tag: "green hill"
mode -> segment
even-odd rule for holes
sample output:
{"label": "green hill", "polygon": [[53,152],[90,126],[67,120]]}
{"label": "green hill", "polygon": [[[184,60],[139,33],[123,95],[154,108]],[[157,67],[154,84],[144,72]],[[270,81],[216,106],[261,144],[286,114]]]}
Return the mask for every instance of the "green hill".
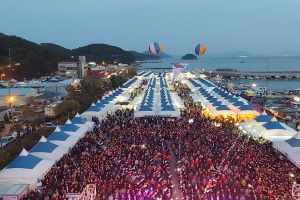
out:
{"label": "green hill", "polygon": [[[68,55],[55,51],[43,46],[15,36],[8,36],[0,33],[0,66],[1,70],[5,72],[9,77],[18,78],[25,78],[38,77],[42,75],[51,74],[57,70],[57,62],[62,61],[68,61],[71,59]],[[12,67],[8,68],[7,67],[9,64],[9,48],[11,49]]]}
{"label": "green hill", "polygon": [[[73,61],[72,55],[76,61],[79,56],[86,56],[87,61],[94,61],[98,63],[104,61],[107,63],[119,62],[129,64],[134,63],[136,59],[134,55],[118,47],[102,44],[93,44],[77,48],[77,49],[70,50],[55,44],[47,43],[37,44],[16,36],[8,36],[0,33],[0,72],[4,71],[7,75],[7,77],[18,79],[39,77],[43,75],[49,75],[56,71],[57,71],[57,63],[64,61]],[[11,49],[12,67],[8,68],[9,62],[9,48]]]}
{"label": "green hill", "polygon": [[193,54],[188,54],[184,55],[181,59],[184,60],[197,60],[198,59],[197,56],[196,56]]}

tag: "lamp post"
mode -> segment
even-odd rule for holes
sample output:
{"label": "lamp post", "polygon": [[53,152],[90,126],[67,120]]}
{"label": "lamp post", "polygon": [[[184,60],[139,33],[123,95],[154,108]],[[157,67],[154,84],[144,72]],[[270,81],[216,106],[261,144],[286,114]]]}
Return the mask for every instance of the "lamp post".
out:
{"label": "lamp post", "polygon": [[12,106],[14,101],[15,101],[15,96],[11,96],[11,94],[8,98],[8,101],[11,112],[12,120],[14,126],[14,118]]}
{"label": "lamp post", "polygon": [[5,73],[1,74],[0,78],[1,76],[1,82],[3,79],[4,76],[5,78],[5,74],[3,74]]}

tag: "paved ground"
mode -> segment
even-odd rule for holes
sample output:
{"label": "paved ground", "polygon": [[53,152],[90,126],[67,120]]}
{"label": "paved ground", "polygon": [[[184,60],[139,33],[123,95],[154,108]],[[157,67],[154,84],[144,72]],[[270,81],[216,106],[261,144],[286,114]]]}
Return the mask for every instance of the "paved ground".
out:
{"label": "paved ground", "polygon": [[5,130],[1,132],[0,133],[0,138],[8,135],[9,133],[9,131],[12,126],[12,124],[5,124]]}
{"label": "paved ground", "polygon": [[174,186],[173,191],[174,189],[174,193],[172,199],[177,200],[182,200],[183,198],[180,188],[180,185],[178,180],[177,169],[177,160],[175,154],[170,146],[169,145],[169,150],[171,157],[171,168],[172,178],[172,182]]}

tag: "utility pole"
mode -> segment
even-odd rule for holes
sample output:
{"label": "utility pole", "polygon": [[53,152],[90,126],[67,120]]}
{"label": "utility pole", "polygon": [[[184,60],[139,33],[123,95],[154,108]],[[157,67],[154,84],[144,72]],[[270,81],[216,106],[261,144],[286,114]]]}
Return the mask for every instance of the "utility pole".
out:
{"label": "utility pole", "polygon": [[[9,94],[8,99],[11,112],[13,127],[14,125],[14,117],[12,105],[14,100],[14,97],[11,96],[11,91],[10,78],[8,78],[8,80]],[[11,69],[12,65],[11,52],[11,51],[10,47],[9,49],[9,66]]]}

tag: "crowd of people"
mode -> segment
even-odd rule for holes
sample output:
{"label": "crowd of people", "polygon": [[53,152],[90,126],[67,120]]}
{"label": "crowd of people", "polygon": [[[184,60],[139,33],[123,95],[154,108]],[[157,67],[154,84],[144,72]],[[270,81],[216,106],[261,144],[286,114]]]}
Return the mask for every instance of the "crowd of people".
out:
{"label": "crowd of people", "polygon": [[66,193],[81,193],[87,184],[96,184],[98,199],[119,200],[127,199],[164,200],[180,198],[190,200],[266,200],[270,199],[287,200],[292,199],[291,193],[292,183],[289,174],[300,174],[299,169],[274,149],[269,142],[262,144],[239,131],[234,123],[214,120],[203,116],[200,109],[195,108],[188,95],[190,91],[183,85],[179,85],[176,89],[184,101],[187,109],[182,112],[182,117],[178,119],[152,117],[134,118],[133,110],[118,111],[113,115],[109,115],[106,120],[99,121],[97,118],[93,118],[96,124],[95,128],[76,144],[73,149],[58,162],[42,180],[43,189],[28,194],[28,199],[66,199]]}

